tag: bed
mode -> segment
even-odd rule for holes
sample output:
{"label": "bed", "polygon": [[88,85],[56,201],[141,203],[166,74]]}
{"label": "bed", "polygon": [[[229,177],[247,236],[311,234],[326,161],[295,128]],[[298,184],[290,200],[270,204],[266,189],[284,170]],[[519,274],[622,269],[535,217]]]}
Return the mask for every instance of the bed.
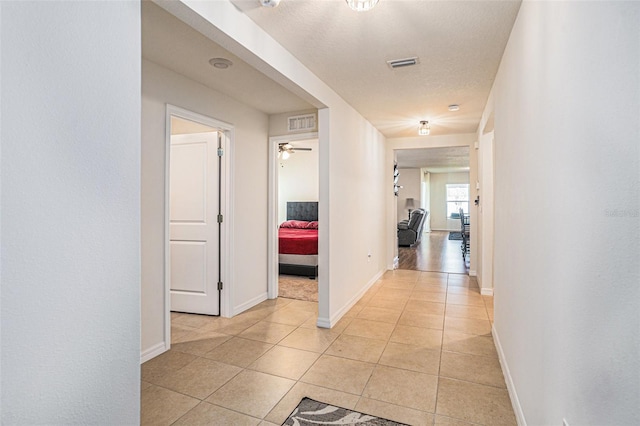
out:
{"label": "bed", "polygon": [[287,220],[280,225],[279,232],[279,274],[306,276],[312,279],[317,277],[318,265],[318,202],[287,202]]}

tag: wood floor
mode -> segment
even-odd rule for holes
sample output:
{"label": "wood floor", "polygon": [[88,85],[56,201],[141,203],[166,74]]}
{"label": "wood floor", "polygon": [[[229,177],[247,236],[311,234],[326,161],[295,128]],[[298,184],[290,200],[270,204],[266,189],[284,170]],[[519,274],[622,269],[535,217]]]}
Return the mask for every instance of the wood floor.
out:
{"label": "wood floor", "polygon": [[449,232],[441,231],[434,231],[424,234],[420,243],[415,247],[399,247],[399,269],[445,272],[450,273],[468,273],[468,264],[463,261],[460,247],[462,241],[454,240],[448,240]]}

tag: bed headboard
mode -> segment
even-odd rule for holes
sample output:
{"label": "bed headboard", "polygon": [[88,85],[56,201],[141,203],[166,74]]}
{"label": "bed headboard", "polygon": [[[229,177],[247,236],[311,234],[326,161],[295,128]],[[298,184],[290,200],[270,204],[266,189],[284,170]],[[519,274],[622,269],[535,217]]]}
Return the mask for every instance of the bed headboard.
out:
{"label": "bed headboard", "polygon": [[318,221],[318,202],[287,202],[287,220],[315,221]]}

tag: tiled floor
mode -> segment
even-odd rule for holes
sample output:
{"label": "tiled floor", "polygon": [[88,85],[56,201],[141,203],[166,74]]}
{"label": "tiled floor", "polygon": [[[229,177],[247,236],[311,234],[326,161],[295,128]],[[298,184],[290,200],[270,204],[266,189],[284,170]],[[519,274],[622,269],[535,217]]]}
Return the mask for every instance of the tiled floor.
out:
{"label": "tiled floor", "polygon": [[492,299],[480,295],[475,280],[465,275],[401,270],[395,270],[385,274],[332,330],[315,327],[317,304],[282,298],[265,302],[232,319],[173,313],[172,323],[173,341],[172,350],[142,365],[142,424],[217,425],[280,425],[304,396],[413,425],[516,425],[515,419],[490,331],[493,310]]}

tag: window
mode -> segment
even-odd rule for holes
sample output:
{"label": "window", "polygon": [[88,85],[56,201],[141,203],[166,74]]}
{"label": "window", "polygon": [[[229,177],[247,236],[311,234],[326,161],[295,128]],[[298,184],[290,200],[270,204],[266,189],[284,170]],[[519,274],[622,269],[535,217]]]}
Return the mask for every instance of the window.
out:
{"label": "window", "polygon": [[469,184],[446,184],[447,215],[448,218],[453,219],[460,219],[459,211],[461,207],[466,215],[469,211]]}

